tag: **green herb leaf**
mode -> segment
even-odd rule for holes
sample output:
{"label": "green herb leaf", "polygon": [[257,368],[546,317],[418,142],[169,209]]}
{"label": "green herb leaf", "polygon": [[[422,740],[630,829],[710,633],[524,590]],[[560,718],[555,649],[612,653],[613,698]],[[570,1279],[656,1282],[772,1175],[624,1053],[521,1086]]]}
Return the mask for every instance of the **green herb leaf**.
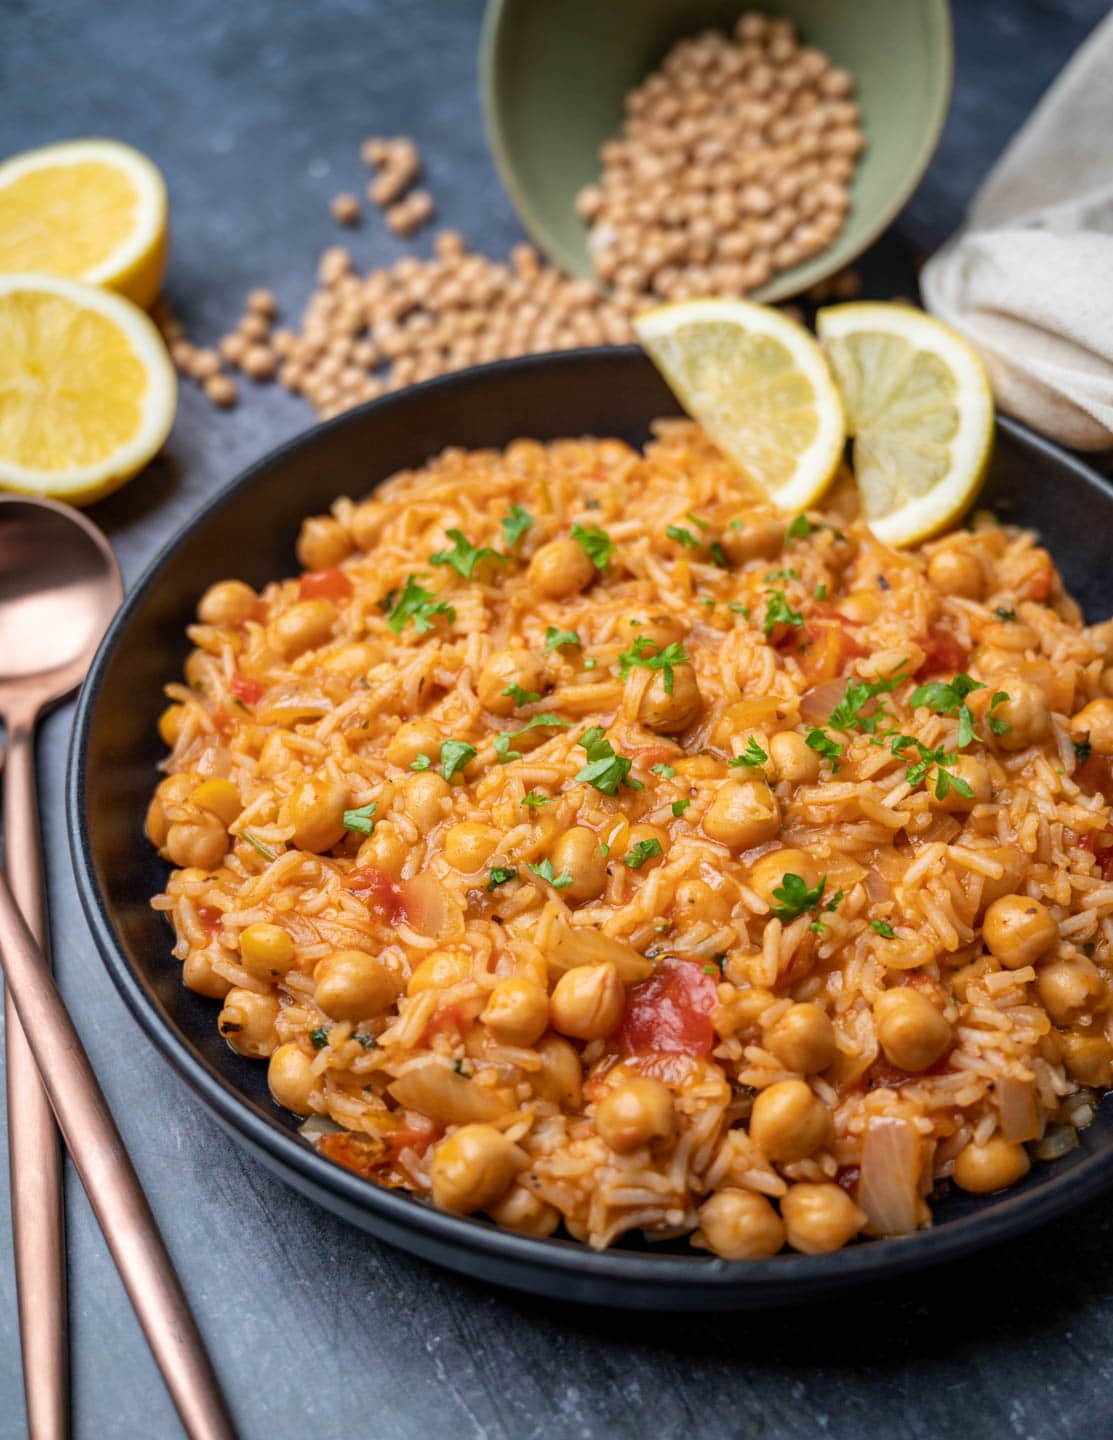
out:
{"label": "green herb leaf", "polygon": [[516,868],[495,866],[490,868],[489,875],[489,880],[486,888],[488,893],[516,877],[518,873]]}
{"label": "green herb leaf", "polygon": [[584,669],[589,671],[595,669],[598,661],[593,657],[585,657],[582,662]]}
{"label": "green herb leaf", "polygon": [[388,625],[393,633],[400,634],[408,621],[412,620],[418,633],[424,633],[432,628],[435,616],[442,615],[450,621],[455,620],[456,613],[453,607],[443,602],[436,602],[434,594],[424,589],[418,582],[423,577],[411,574],[407,579],[404,587],[389,615]]}
{"label": "green herb leaf", "polygon": [[614,545],[609,536],[599,527],[583,527],[576,523],[570,529],[571,538],[578,542],[599,573],[604,571],[614,550]]}
{"label": "green herb leaf", "polygon": [[771,908],[771,913],[777,918],[783,921],[791,921],[806,912],[817,908],[822,900],[826,882],[826,875],[822,876],[815,887],[809,888],[804,877],[792,872],[786,872],[782,878],[782,884],[773,890],[773,896],[780,904]]}
{"label": "green herb leaf", "polygon": [[447,781],[451,781],[452,776],[468,764],[477,754],[476,747],[466,742],[450,739],[443,742],[440,753],[441,771],[443,778]]}
{"label": "green herb leaf", "polygon": [[663,854],[663,847],[656,837],[636,842],[627,853],[624,859],[624,864],[630,869],[640,869],[647,860]]}
{"label": "green herb leaf", "polygon": [[527,511],[520,506],[514,504],[508,511],[501,522],[505,548],[512,549],[522,537],[533,526],[533,520]]}
{"label": "green herb leaf", "polygon": [[345,810],[342,817],[345,830],[371,835],[374,828],[373,817],[377,807],[375,801],[357,809]]}
{"label": "green herb leaf", "polygon": [[429,770],[431,763],[430,757],[426,754],[420,752],[411,763],[409,767],[412,771],[421,772]]}
{"label": "green herb leaf", "polygon": [[350,1038],[357,1042],[366,1050],[377,1048],[377,1040],[375,1036],[366,1032],[354,1032]]}
{"label": "green herb leaf", "polygon": [[514,683],[506,687],[500,694],[512,698],[516,706],[521,706],[538,701],[541,697],[539,693],[527,690]]}
{"label": "green herb leaf", "polygon": [[996,691],[992,697],[987,715],[987,723],[992,733],[999,736],[1005,734],[1012,728],[1009,722],[1000,719],[992,714],[993,710],[1010,699],[1009,694],[1003,691]]}
{"label": "green herb leaf", "polygon": [[633,666],[663,671],[663,683],[666,694],[673,695],[674,666],[692,663],[680,642],[673,642],[660,650],[648,636],[641,635],[636,638],[632,647],[618,656],[621,677],[625,678]]}
{"label": "green herb leaf", "polygon": [[843,747],[829,737],[823,729],[813,728],[805,738],[805,742],[808,747],[830,761],[833,773],[839,769],[839,759],[843,752]]}
{"label": "green herb leaf", "polygon": [[813,528],[805,515],[801,514],[796,516],[788,528],[787,533],[787,539],[807,539],[811,534]]}
{"label": "green herb leaf", "polygon": [[577,632],[573,630],[561,630],[554,626],[549,626],[546,631],[544,650],[546,654],[555,649],[566,645],[581,646],[582,642]]}
{"label": "green herb leaf", "polygon": [[1075,754],[1078,766],[1085,765],[1090,757],[1092,750],[1092,746],[1088,737],[1079,741],[1071,741]]}
{"label": "green herb leaf", "polygon": [[714,564],[721,569],[730,569],[730,563],[725,551],[719,541],[715,540],[709,543],[708,548],[709,553]]}
{"label": "green herb leaf", "polygon": [[949,683],[933,682],[919,686],[912,694],[909,700],[910,709],[925,707],[944,715],[956,714],[968,694],[986,687],[966,674],[960,673]]}
{"label": "green herb leaf", "polygon": [[523,798],[520,803],[524,806],[531,809],[537,809],[550,802],[552,797],[547,797],[536,791],[530,791]]}
{"label": "green herb leaf", "polygon": [[317,1027],[309,1032],[309,1037],[312,1044],[315,1049],[320,1049],[326,1047],[328,1043],[328,1035],[327,1030],[323,1027]]}
{"label": "green herb leaf", "polygon": [[266,860],[271,863],[277,858],[277,854],[259,840],[252,833],[244,831],[243,838]]}
{"label": "green herb leaf", "polygon": [[710,528],[708,521],[702,519],[691,512],[685,512],[685,518],[689,519],[698,529],[705,531]]}
{"label": "green herb leaf", "polygon": [[671,806],[672,813],[675,818],[681,818],[684,814],[691,803],[691,798],[685,798],[673,802]]}
{"label": "green herb leaf", "polygon": [[872,920],[870,923],[872,929],[882,937],[890,939],[895,938],[895,933],[890,923],[885,920]]}
{"label": "green herb leaf", "polygon": [[665,532],[667,537],[687,548],[698,549],[700,542],[688,529],[674,525],[668,525]]}
{"label": "green herb leaf", "polygon": [[502,732],[494,737],[493,746],[502,764],[508,763],[512,760],[521,758],[521,752],[509,750],[509,744],[511,740],[536,728],[571,728],[572,723],[552,713],[542,713],[532,717],[522,728],[509,732]]}
{"label": "green herb leaf", "polygon": [[824,601],[828,599],[828,589],[827,585],[821,583],[814,588],[813,593],[813,598],[819,601]]}
{"label": "green herb leaf", "polygon": [[651,767],[651,772],[666,780],[674,777],[676,773],[675,768],[663,762],[659,762]]}
{"label": "green herb leaf", "polygon": [[1015,610],[1002,606],[998,606],[995,611],[997,618],[1004,623],[1011,623],[1016,621],[1016,614]]}
{"label": "green herb leaf", "polygon": [[780,579],[800,580],[799,572],[794,568],[787,568],[770,571],[764,577],[766,581],[772,581]]}
{"label": "green herb leaf", "polygon": [[743,752],[729,761],[728,766],[733,768],[744,767],[756,768],[766,764],[769,758],[767,754],[758,743],[755,737],[751,736]]}
{"label": "green herb leaf", "polygon": [[889,716],[883,705],[878,705],[871,715],[862,714],[863,707],[878,696],[892,692],[906,677],[902,671],[892,676],[873,682],[852,681],[848,683],[842,700],[829,717],[829,722],[835,729],[845,732],[856,729],[868,734],[875,734],[881,721]]}
{"label": "green herb leaf", "polygon": [[751,614],[751,608],[737,601],[729,601],[727,604],[727,609],[734,613],[740,614],[743,618],[748,619]]}
{"label": "green herb leaf", "polygon": [[615,752],[601,727],[593,726],[588,729],[577,743],[586,753],[588,762],[575,777],[576,782],[589,784],[604,794],[614,795],[623,783],[634,789],[642,788],[640,782],[627,780],[633,763],[631,759]]}
{"label": "green herb leaf", "polygon": [[430,562],[434,565],[450,565],[465,579],[471,580],[476,564],[485,559],[493,559],[505,564],[508,558],[489,547],[475,548],[459,529],[448,529],[445,534],[455,542],[452,550],[439,551],[430,556]]}
{"label": "green herb leaf", "polygon": [[572,884],[573,878],[570,872],[566,870],[557,875],[555,871],[552,862],[549,858],[545,858],[538,864],[530,863],[528,867],[533,873],[550,884],[555,889],[560,890]]}
{"label": "green herb leaf", "polygon": [[950,771],[941,764],[937,766],[935,792],[937,798],[944,799],[951,789],[967,799],[973,798],[973,791],[970,785],[964,780]]}
{"label": "green herb leaf", "polygon": [[763,630],[767,637],[777,624],[785,624],[800,628],[804,623],[802,614],[789,605],[784,592],[779,590],[767,590],[766,595],[766,606]]}

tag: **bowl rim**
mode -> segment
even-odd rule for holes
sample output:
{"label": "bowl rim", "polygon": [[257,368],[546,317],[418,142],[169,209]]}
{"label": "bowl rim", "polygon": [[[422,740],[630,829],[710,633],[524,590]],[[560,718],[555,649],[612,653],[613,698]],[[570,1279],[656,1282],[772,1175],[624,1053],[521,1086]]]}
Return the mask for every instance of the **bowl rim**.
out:
{"label": "bowl rim", "polygon": [[[188,540],[243,491],[262,484],[273,465],[314,448],[322,434],[363,426],[379,414],[475,384],[495,372],[574,368],[587,360],[632,359],[644,353],[632,345],[579,349],[511,359],[458,371],[384,396],[333,419],[316,424],[269,451],[221,487],[164,543],[132,586],[101,641],[78,699],[71,737],[65,787],[71,860],[81,904],[98,952],[128,1010],[155,1047],[231,1134],[317,1200],[327,1194],[341,1213],[368,1212],[387,1230],[416,1232],[446,1252],[463,1251],[474,1260],[502,1261],[568,1280],[616,1286],[615,1305],[630,1304],[636,1290],[665,1310],[672,1299],[697,1291],[713,1309],[716,1294],[724,1304],[782,1305],[947,1261],[1042,1225],[1113,1186],[1113,1148],[1091,1154],[1029,1192],[1005,1193],[988,1205],[909,1236],[870,1241],[824,1255],[783,1254],[765,1260],[730,1262],[708,1255],[596,1250],[573,1240],[528,1237],[498,1228],[493,1222],[443,1212],[406,1192],[388,1190],[326,1159],[286,1126],[243,1095],[195,1047],[188,1034],[161,1010],[144,978],[130,966],[93,868],[86,801],[86,757],[95,710],[110,659],[162,574]],[[998,424],[1013,440],[1042,454],[1109,498],[1110,489],[1093,469],[1015,420],[999,415]]]}
{"label": "bowl rim", "polygon": [[[926,126],[903,179],[892,190],[871,221],[863,226],[859,239],[847,254],[825,260],[836,245],[775,276],[745,297],[760,303],[777,303],[790,299],[854,263],[888,227],[918,187],[938,145],[948,117],[954,86],[954,35],[949,0],[918,0],[937,40],[939,60],[933,76],[930,125]],[[487,0],[480,31],[479,78],[485,131],[498,175],[526,232],[552,264],[590,278],[590,266],[583,270],[568,266],[560,247],[526,187],[519,181],[517,168],[513,161],[501,109],[497,101],[499,58],[510,11],[523,0]]]}

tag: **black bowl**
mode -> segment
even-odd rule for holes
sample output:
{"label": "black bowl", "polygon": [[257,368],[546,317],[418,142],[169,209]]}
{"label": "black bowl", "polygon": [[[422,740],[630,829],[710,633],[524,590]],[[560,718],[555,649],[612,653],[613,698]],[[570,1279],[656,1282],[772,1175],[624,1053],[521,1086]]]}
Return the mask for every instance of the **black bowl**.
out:
{"label": "black bowl", "polygon": [[[742,1308],[793,1302],[961,1255],[1044,1222],[1113,1183],[1113,1111],[1105,1104],[1071,1155],[1036,1167],[1021,1184],[997,1198],[946,1197],[937,1207],[935,1227],[910,1237],[857,1245],[824,1257],[789,1255],[744,1265],[639,1243],[600,1254],[569,1241],[530,1239],[499,1230],[486,1221],[442,1214],[420,1199],[382,1189],[316,1154],[268,1097],[264,1066],[237,1057],[215,1033],[215,1005],[183,988],[165,920],[147,903],[164,885],[167,870],[142,837],[143,819],[162,749],[155,730],[165,682],[179,675],[188,647],[184,632],[200,593],[212,582],[233,574],[259,586],[294,569],[293,542],[302,516],[324,511],[339,494],[361,495],[400,468],[420,465],[444,446],[500,446],[521,435],[544,439],[591,434],[644,443],[652,417],[677,413],[675,400],[639,350],[626,348],[532,357],[466,371],[392,395],[312,430],[270,455],[233,482],[162,552],[130,594],[105,638],[79,702],[68,777],[72,854],[83,904],[99,948],[122,996],[145,1031],[231,1134],[294,1187],[368,1231],[432,1260],[490,1281],[564,1299],[662,1309]],[[984,498],[1003,518],[1038,529],[1092,620],[1113,613],[1113,573],[1108,564],[1108,538],[1113,531],[1113,494],[1084,466],[1016,424],[1003,420]]]}

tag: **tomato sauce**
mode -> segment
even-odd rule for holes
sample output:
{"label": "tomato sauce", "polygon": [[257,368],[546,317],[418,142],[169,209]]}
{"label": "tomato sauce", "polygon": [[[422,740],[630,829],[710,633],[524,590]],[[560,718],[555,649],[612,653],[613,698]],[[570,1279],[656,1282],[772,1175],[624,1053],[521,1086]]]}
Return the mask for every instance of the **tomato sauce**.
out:
{"label": "tomato sauce", "polygon": [[301,599],[325,598],[330,599],[346,599],[352,594],[352,584],[345,572],[337,568],[332,568],[318,571],[306,572],[301,575],[299,588]]}
{"label": "tomato sauce", "polygon": [[249,706],[257,704],[263,693],[264,688],[260,682],[237,673],[232,676],[228,687],[235,696]]}
{"label": "tomato sauce", "polygon": [[701,962],[668,957],[663,959],[652,977],[629,988],[625,1013],[617,1035],[620,1050],[627,1056],[662,1052],[695,1055],[707,1055],[715,1041],[710,1015],[718,1003],[717,978],[706,973]]}
{"label": "tomato sauce", "polygon": [[400,887],[388,874],[373,866],[363,866],[353,870],[344,882],[345,888],[365,900],[371,911],[392,925],[397,925],[399,921],[408,919],[404,897]]}
{"label": "tomato sauce", "polygon": [[929,629],[926,637],[919,641],[925,655],[925,660],[917,673],[930,674],[957,674],[964,671],[969,659],[967,651],[949,631],[933,626]]}
{"label": "tomato sauce", "polygon": [[818,618],[808,619],[799,636],[799,644],[794,648],[802,669],[809,682],[813,684],[841,676],[852,659],[864,656],[867,652],[858,642],[848,628],[849,622]]}
{"label": "tomato sauce", "polygon": [[221,928],[222,922],[222,912],[217,908],[205,905],[199,905],[196,911],[198,919],[205,930],[212,934]]}

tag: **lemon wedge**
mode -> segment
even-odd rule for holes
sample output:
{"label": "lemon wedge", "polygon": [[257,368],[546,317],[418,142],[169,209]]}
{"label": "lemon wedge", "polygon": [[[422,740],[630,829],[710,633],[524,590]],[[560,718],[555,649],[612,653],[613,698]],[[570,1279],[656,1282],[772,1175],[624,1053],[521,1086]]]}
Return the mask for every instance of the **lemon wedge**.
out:
{"label": "lemon wedge", "polygon": [[783,510],[798,510],[813,503],[832,481],[843,453],[845,432],[842,404],[821,350],[807,331],[776,309],[737,299],[703,299],[666,304],[641,314],[633,323],[639,339],[685,408],[721,450]]}
{"label": "lemon wedge", "polygon": [[994,411],[991,388],[982,362],[970,345],[950,327],[913,307],[883,302],[855,302],[819,310],[816,327],[840,388],[853,444],[853,466],[866,518],[879,540],[902,547],[925,539],[961,519],[977,493],[992,451]]}
{"label": "lemon wedge", "polygon": [[110,140],[81,140],[56,144],[22,153],[0,164],[0,273],[42,273],[77,279],[116,290],[146,309],[154,301],[161,286],[167,255],[167,193],[162,176],[150,160],[129,146]]}
{"label": "lemon wedge", "polygon": [[178,384],[168,353],[152,321],[137,305],[109,291],[52,275],[0,275],[0,488],[87,504],[108,493],[140,470],[161,447],[173,422]]}

